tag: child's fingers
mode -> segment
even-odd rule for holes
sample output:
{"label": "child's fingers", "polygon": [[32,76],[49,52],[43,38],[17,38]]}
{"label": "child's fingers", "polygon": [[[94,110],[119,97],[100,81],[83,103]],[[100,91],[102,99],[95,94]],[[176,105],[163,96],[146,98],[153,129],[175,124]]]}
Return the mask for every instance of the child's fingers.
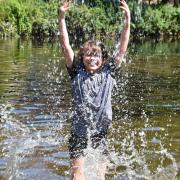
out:
{"label": "child's fingers", "polygon": [[68,5],[70,5],[73,1],[74,0],[67,0]]}
{"label": "child's fingers", "polygon": [[124,0],[120,0],[120,2],[126,3],[126,1]]}
{"label": "child's fingers", "polygon": [[68,7],[70,7],[71,3],[72,5],[73,0],[68,0],[66,3],[66,7],[65,5],[66,9]]}
{"label": "child's fingers", "polygon": [[120,1],[120,4],[124,5],[122,6],[127,6],[127,3],[124,1]]}
{"label": "child's fingers", "polygon": [[121,3],[120,8],[122,9],[127,13],[130,11],[128,6],[127,3],[123,0],[121,0]]}
{"label": "child's fingers", "polygon": [[127,11],[127,9],[123,6],[121,6],[119,7],[125,11]]}
{"label": "child's fingers", "polygon": [[65,6],[67,2],[67,0],[60,0],[59,3],[60,6]]}
{"label": "child's fingers", "polygon": [[62,6],[69,4],[70,4],[74,1],[72,0],[61,0],[60,3],[64,5]]}
{"label": "child's fingers", "polygon": [[125,7],[121,6],[120,5],[120,9],[122,9],[123,13],[127,13],[128,11]]}
{"label": "child's fingers", "polygon": [[126,2],[127,1],[121,0],[120,2],[124,7],[128,8],[128,6]]}
{"label": "child's fingers", "polygon": [[71,3],[68,2],[64,3],[63,7],[64,5],[64,8],[67,8],[71,5],[69,4]]}

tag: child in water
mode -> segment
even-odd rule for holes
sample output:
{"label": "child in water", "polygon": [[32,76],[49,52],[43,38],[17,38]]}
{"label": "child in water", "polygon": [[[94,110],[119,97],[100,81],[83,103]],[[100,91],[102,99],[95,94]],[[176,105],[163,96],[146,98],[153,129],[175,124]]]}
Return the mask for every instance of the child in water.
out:
{"label": "child in water", "polygon": [[[124,56],[127,49],[130,33],[130,11],[128,6],[125,0],[120,0],[120,7],[124,12],[125,16],[125,20],[123,29],[121,34],[119,47],[115,57],[111,58],[111,63],[107,63],[107,54],[102,43],[98,41],[91,40],[86,42],[81,50],[81,63],[76,63],[76,58],[69,42],[69,39],[65,21],[65,14],[70,7],[70,1],[65,1],[60,8],[59,17],[60,41],[68,72],[71,78],[73,95],[73,100],[74,110],[72,119],[71,134],[69,141],[69,149],[71,161],[71,178],[75,180],[84,180],[83,169],[84,158],[86,154],[84,150],[86,149],[89,142],[91,143],[91,147],[95,149],[99,148],[102,154],[107,154],[106,140],[107,132],[111,123],[112,119],[111,94],[115,81],[112,75],[113,71],[120,66]],[[105,168],[100,169],[100,179],[105,179]]]}

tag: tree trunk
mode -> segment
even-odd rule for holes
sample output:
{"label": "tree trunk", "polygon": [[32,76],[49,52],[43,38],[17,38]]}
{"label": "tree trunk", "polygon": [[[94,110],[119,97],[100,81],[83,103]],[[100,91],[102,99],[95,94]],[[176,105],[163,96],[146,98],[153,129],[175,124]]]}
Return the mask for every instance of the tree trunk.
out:
{"label": "tree trunk", "polygon": [[168,0],[162,0],[161,3],[164,4],[168,3],[170,1]]}
{"label": "tree trunk", "polygon": [[174,0],[174,6],[177,6],[177,8],[180,3],[180,0]]}

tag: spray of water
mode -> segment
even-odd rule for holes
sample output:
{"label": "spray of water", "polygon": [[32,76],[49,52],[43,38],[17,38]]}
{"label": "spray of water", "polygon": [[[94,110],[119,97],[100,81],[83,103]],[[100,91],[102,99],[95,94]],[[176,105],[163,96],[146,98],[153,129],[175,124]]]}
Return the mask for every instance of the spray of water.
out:
{"label": "spray of water", "polygon": [[[2,142],[1,140],[0,145],[2,148],[2,152],[4,159],[5,164],[4,165],[5,170],[2,175],[7,179],[22,179],[26,178],[28,179],[32,176],[31,172],[29,175],[25,173],[24,169],[25,167],[28,169],[42,161],[44,161],[40,156],[44,157],[49,156],[45,150],[49,147],[49,151],[51,151],[51,147],[57,146],[57,150],[64,140],[63,136],[58,137],[57,131],[61,130],[62,126],[60,120],[53,122],[53,118],[49,123],[45,121],[43,126],[47,124],[48,130],[38,130],[39,126],[35,127],[37,122],[25,121],[25,123],[21,122],[20,120],[15,118],[14,114],[17,110],[13,108],[11,104],[1,105],[1,132],[4,136]],[[51,117],[47,116],[48,120]],[[43,119],[47,119],[44,116]],[[42,124],[44,120],[40,122]]]}

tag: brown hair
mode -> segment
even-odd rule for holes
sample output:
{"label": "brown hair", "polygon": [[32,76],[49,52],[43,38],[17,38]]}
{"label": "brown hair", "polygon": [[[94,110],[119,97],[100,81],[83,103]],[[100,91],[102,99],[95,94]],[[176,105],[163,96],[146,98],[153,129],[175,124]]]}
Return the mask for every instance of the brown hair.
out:
{"label": "brown hair", "polygon": [[88,49],[89,50],[93,52],[98,52],[102,53],[102,61],[106,61],[108,56],[107,52],[105,48],[105,47],[102,42],[94,40],[90,40],[86,42],[85,42],[81,48],[79,54],[79,58],[82,63],[83,61],[84,50]]}

